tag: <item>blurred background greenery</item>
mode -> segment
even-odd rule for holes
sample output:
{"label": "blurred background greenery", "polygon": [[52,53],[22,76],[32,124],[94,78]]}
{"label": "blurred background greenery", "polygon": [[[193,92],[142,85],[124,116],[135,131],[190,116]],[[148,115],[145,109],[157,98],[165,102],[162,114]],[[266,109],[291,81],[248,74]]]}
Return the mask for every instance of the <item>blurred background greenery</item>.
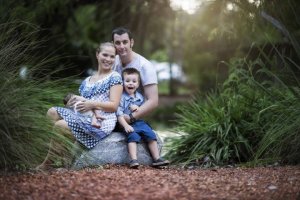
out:
{"label": "blurred background greenery", "polygon": [[[101,41],[111,41],[111,30],[118,26],[124,26],[132,30],[135,40],[134,50],[142,54],[147,58],[161,62],[165,61],[178,63],[183,69],[188,78],[185,89],[191,92],[198,90],[204,93],[224,81],[228,74],[228,67],[221,61],[227,61],[234,56],[242,57],[247,54],[252,45],[259,46],[268,43],[287,44],[279,30],[262,16],[263,11],[283,23],[289,30],[298,31],[296,17],[290,10],[298,7],[297,1],[279,2],[281,1],[239,0],[220,0],[216,1],[198,0],[181,1],[177,0],[129,0],[125,1],[113,0],[103,0],[99,1],[93,0],[52,0],[27,1],[13,0],[9,1],[2,1],[1,10],[1,23],[13,20],[19,20],[29,25],[20,27],[15,36],[29,32],[33,29],[40,31],[33,40],[46,40],[42,47],[37,52],[46,52],[52,56],[58,56],[62,58],[46,69],[50,72],[59,68],[63,68],[58,75],[62,77],[73,75],[87,76],[89,68],[96,68],[95,49]],[[175,79],[168,87],[168,93],[173,94],[178,93]]]}
{"label": "blurred background greenery", "polygon": [[[208,157],[214,164],[218,164],[267,160],[286,160],[291,163],[299,163],[299,125],[295,124],[292,119],[299,120],[299,59],[300,15],[297,11],[300,7],[300,2],[296,0],[280,1],[276,0],[128,0],[5,0],[1,2],[0,15],[1,32],[0,39],[1,73],[1,133],[1,167],[29,166],[39,161],[44,154],[42,143],[22,138],[41,137],[45,133],[43,141],[47,141],[47,137],[53,137],[51,129],[48,125],[43,126],[47,130],[39,129],[45,121],[41,116],[45,115],[47,108],[53,105],[62,105],[61,100],[64,92],[76,92],[81,80],[90,74],[91,69],[96,69],[95,49],[100,42],[110,41],[112,29],[119,26],[125,26],[133,32],[135,43],[134,50],[149,59],[159,63],[166,62],[170,77],[159,82],[160,107],[147,118],[155,129],[167,130],[172,128],[185,133],[171,143],[169,156],[172,160],[185,163],[197,163]],[[174,66],[169,63],[176,63],[184,72],[184,80],[174,76]],[[12,110],[17,113],[14,117],[7,117],[7,110]],[[20,124],[20,116],[27,116],[28,122]],[[28,123],[36,124],[34,130],[28,128]],[[284,148],[292,142],[293,150]],[[287,106],[294,106],[289,108],[293,113],[287,112]],[[18,93],[23,88],[24,93]],[[38,113],[37,117],[31,112]]]}

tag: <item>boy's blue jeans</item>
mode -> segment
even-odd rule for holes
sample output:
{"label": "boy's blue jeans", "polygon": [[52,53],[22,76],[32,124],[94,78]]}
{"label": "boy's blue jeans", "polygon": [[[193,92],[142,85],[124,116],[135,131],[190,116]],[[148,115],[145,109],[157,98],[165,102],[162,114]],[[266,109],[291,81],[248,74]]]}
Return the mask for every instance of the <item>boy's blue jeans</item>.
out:
{"label": "boy's blue jeans", "polygon": [[152,129],[145,121],[141,120],[138,120],[131,124],[130,125],[134,128],[134,132],[128,133],[127,134],[128,137],[127,140],[128,143],[133,142],[137,142],[138,144],[141,140],[142,139],[148,141],[146,142],[153,140],[157,140],[156,135]]}

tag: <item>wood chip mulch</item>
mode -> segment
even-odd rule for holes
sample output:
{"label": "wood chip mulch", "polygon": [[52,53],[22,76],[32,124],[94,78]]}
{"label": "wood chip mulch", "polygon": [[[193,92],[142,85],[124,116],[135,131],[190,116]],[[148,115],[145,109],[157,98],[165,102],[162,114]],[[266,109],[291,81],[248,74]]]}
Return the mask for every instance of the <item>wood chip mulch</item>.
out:
{"label": "wood chip mulch", "polygon": [[116,200],[120,199],[124,200],[128,199],[137,200],[175,200],[227,199],[251,199],[276,200],[280,199],[287,200],[300,200],[300,166],[288,166],[245,168],[191,169],[184,169],[177,167],[171,167],[164,169],[157,169],[146,166],[142,166],[138,170],[130,169],[126,166],[112,165],[108,165],[101,168],[91,168],[79,170],[56,170],[48,172],[35,172],[0,174],[0,199],[6,200],[15,199],[35,199],[39,200],[46,199],[63,199],[67,200],[80,199],[93,199]]}

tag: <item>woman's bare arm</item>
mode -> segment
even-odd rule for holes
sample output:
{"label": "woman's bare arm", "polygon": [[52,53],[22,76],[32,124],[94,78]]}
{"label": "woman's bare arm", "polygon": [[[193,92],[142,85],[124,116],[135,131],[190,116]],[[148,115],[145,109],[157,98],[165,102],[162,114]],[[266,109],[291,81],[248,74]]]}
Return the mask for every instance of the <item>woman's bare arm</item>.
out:
{"label": "woman's bare arm", "polygon": [[115,112],[117,109],[118,108],[122,93],[123,89],[123,86],[121,85],[115,85],[110,88],[110,94],[109,101],[105,102],[103,102],[95,100],[86,100],[78,104],[77,107],[78,111],[83,112],[85,112],[89,110],[96,109],[102,110],[108,112]]}

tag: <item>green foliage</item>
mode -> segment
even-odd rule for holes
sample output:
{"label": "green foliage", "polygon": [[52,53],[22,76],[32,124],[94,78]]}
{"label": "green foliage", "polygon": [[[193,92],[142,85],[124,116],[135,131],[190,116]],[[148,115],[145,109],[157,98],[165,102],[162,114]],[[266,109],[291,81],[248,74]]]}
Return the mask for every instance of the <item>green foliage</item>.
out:
{"label": "green foliage", "polygon": [[[179,95],[187,95],[191,94],[194,88],[192,86],[188,87],[187,87],[182,83],[178,81],[173,80],[174,87],[176,88],[176,94]],[[160,95],[169,95],[170,93],[170,80],[165,81],[164,79],[164,81],[160,81],[158,85],[158,91]]]}
{"label": "green foliage", "polygon": [[[205,100],[197,96],[190,104],[180,107],[178,126],[178,130],[184,133],[181,137],[174,138],[169,145],[170,150],[168,154],[169,158],[176,162],[192,163],[193,162],[201,162],[208,155],[212,163],[219,165],[254,161],[253,163],[257,164],[266,160],[271,161],[279,160],[290,163],[299,163],[300,133],[299,135],[300,97],[300,86],[299,78],[300,66],[278,51],[273,56],[267,55],[261,50],[262,54],[253,61],[244,59],[239,59],[233,60],[229,63],[231,70],[230,75],[219,90],[208,95]],[[276,66],[271,68],[267,66]]]}
{"label": "green foliage", "polygon": [[[293,0],[271,2],[267,1],[258,1],[222,0],[214,1],[204,0],[202,5],[197,13],[191,16],[187,15],[182,15],[178,20],[181,25],[177,34],[182,36],[180,49],[183,49],[184,58],[183,63],[184,70],[192,83],[196,84],[201,91],[206,92],[216,87],[218,83],[222,83],[227,77],[228,70],[227,65],[223,65],[220,61],[224,61],[228,62],[233,56],[242,57],[246,56],[253,43],[258,46],[267,43],[278,44],[285,43],[286,39],[290,39],[290,35],[286,35],[282,37],[284,33],[283,29],[278,30],[273,24],[268,22],[262,15],[263,11],[285,25],[287,30],[295,36],[294,40],[299,42],[299,24],[298,20],[300,16],[295,8],[299,7],[299,1]],[[204,55],[211,55],[211,57],[203,56]],[[216,82],[216,73],[218,76]]]}
{"label": "green foliage", "polygon": [[179,111],[179,105],[183,104],[181,103],[177,103],[173,104],[160,106],[153,112],[145,118],[150,124],[153,129],[155,130],[167,128],[169,129],[175,126],[176,124],[177,118],[176,113],[180,112]]}
{"label": "green foliage", "polygon": [[[42,161],[48,150],[48,146],[51,138],[57,138],[62,144],[66,144],[67,148],[71,147],[71,143],[55,131],[53,131],[52,124],[46,117],[47,110],[53,105],[58,105],[62,104],[62,98],[70,89],[70,80],[58,81],[49,81],[48,76],[51,74],[43,74],[43,68],[51,63],[51,59],[46,57],[45,58],[37,57],[32,50],[38,48],[42,43],[32,41],[35,33],[18,35],[18,27],[27,25],[22,23],[12,22],[11,23],[1,24],[0,39],[0,90],[1,96],[0,101],[1,105],[0,112],[1,119],[0,126],[0,168],[8,169],[33,167]],[[26,63],[29,68],[28,76],[23,78],[19,77],[19,69]],[[16,37],[9,37],[12,35]]]}
{"label": "green foliage", "polygon": [[156,51],[150,56],[150,60],[154,60],[158,62],[168,62],[168,56],[166,51],[164,50],[158,50]]}
{"label": "green foliage", "polygon": [[[299,78],[300,70],[300,65],[296,64],[299,62],[290,62],[291,60],[287,57],[280,57],[284,63],[284,68],[275,73],[269,70],[263,69],[260,72],[268,75],[272,81],[268,81],[263,84],[258,83],[257,86],[263,89],[269,101],[273,102],[273,105],[260,112],[260,119],[264,119],[265,122],[263,126],[265,130],[264,136],[260,142],[254,158],[253,163],[259,163],[262,159],[273,160],[280,159],[283,163],[297,164],[300,160],[300,128],[299,124],[300,108],[300,82]],[[273,64],[278,66],[277,61]]]}
{"label": "green foliage", "polygon": [[[238,58],[246,56],[245,59],[231,59],[228,64],[220,63],[218,67],[222,71],[229,66],[230,72],[222,87],[210,94],[204,99],[197,97],[188,105],[180,107],[178,130],[183,133],[181,137],[174,139],[170,145],[170,151],[168,156],[176,162],[182,162],[186,163],[207,161],[207,155],[210,159],[209,164],[222,164],[246,162],[253,164],[272,162],[280,160],[284,163],[299,163],[300,136],[299,131],[299,106],[300,71],[299,62],[300,56],[299,39],[299,23],[290,19],[300,15],[293,9],[300,4],[294,1],[271,3],[264,1],[251,2],[231,1],[215,1],[207,4],[206,9],[198,13],[197,17],[192,18],[186,30],[185,65],[187,73],[198,74],[206,73],[205,67],[210,68],[217,65],[212,61],[206,66],[201,66],[202,60],[206,59],[200,55],[214,55],[217,62],[221,59],[227,61],[234,55]],[[201,85],[210,81],[196,80]],[[227,9],[230,3],[231,10]],[[252,48],[248,51],[250,44]]]}
{"label": "green foliage", "polygon": [[189,75],[190,81],[196,84],[200,90],[204,91],[208,91],[215,86],[215,79],[217,72],[217,67],[212,67],[216,62],[217,64],[217,56],[209,52],[204,52],[202,53],[198,53],[194,55],[193,56],[190,60],[185,61],[185,62],[189,67],[185,70]]}
{"label": "green foliage", "polygon": [[[47,40],[41,48],[44,51],[51,52],[53,56],[65,57],[59,61],[55,61],[55,65],[44,66],[50,71],[56,70],[62,65],[69,65],[69,68],[60,70],[62,77],[77,75],[87,76],[82,72],[86,72],[89,68],[96,67],[95,49],[100,42],[111,41],[111,31],[118,26],[124,26],[130,28],[134,36],[135,43],[134,50],[142,53],[145,57],[149,58],[152,53],[159,49],[165,50],[166,29],[167,25],[172,18],[172,9],[170,8],[168,0],[154,1],[146,0],[138,1],[134,0],[124,1],[115,0],[107,1],[92,1],[50,0],[41,0],[37,1],[31,0],[12,0],[8,1],[1,1],[0,11],[2,14],[0,17],[0,23],[4,23],[10,20],[21,20],[31,25],[18,30],[24,34],[30,33],[30,26],[42,29],[35,36],[39,42],[42,38],[47,37]],[[154,16],[156,20],[152,20]]]}

